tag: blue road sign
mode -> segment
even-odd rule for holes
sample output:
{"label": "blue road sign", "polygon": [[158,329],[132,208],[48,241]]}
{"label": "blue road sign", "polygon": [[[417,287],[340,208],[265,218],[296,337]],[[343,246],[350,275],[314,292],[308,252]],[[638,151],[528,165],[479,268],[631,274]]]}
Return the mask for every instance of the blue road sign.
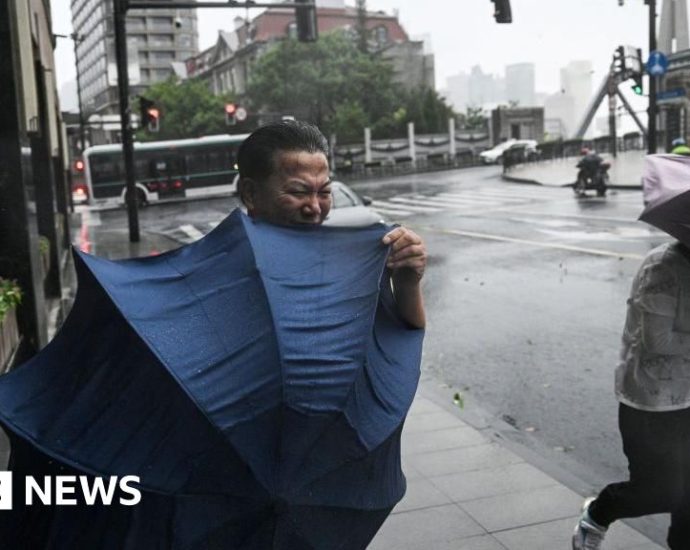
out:
{"label": "blue road sign", "polygon": [[665,54],[659,51],[652,51],[646,64],[647,73],[653,76],[660,76],[664,75],[667,71],[669,63],[667,58]]}
{"label": "blue road sign", "polygon": [[664,91],[657,94],[657,100],[672,99],[686,96],[686,88],[675,88],[668,90]]}

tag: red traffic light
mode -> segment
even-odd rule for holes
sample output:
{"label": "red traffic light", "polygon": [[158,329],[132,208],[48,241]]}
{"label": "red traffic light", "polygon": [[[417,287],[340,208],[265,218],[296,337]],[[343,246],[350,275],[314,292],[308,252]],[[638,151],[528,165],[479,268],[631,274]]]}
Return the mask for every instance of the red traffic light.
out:
{"label": "red traffic light", "polygon": [[158,108],[150,108],[146,111],[151,119],[158,119],[160,115],[160,112]]}
{"label": "red traffic light", "polygon": [[75,171],[79,172],[83,172],[85,167],[83,160],[79,160],[81,159],[74,161],[74,167]]}
{"label": "red traffic light", "polygon": [[226,114],[230,115],[234,115],[236,113],[237,109],[237,105],[233,103],[229,103],[225,105],[225,110]]}

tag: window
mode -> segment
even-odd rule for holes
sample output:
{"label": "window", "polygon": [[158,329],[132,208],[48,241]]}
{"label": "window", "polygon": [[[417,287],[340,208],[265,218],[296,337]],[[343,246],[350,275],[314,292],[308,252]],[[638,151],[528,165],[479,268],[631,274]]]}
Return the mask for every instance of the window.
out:
{"label": "window", "polygon": [[173,45],[174,43],[173,39],[173,35],[151,35],[150,38],[150,46],[160,46],[169,47]]}
{"label": "window", "polygon": [[150,53],[150,60],[155,63],[168,62],[174,61],[174,53],[166,51],[154,51]]}
{"label": "window", "polygon": [[289,39],[297,39],[298,35],[297,34],[297,26],[296,22],[292,21],[294,22],[289,23],[287,27],[286,33]]}
{"label": "window", "polygon": [[384,45],[388,43],[388,29],[384,26],[379,26],[374,29],[374,39],[378,45]]}

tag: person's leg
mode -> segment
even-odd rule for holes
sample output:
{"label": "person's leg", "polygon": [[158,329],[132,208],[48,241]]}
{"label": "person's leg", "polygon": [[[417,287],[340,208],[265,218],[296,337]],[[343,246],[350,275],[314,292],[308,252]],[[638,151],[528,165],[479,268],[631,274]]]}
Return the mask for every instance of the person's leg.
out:
{"label": "person's leg", "polygon": [[690,550],[690,408],[683,411],[679,411],[678,417],[683,433],[681,441],[681,458],[683,466],[679,475],[684,476],[677,480],[679,486],[683,486],[685,490],[681,504],[671,513],[671,524],[669,529],[667,541],[669,546],[672,550]]}
{"label": "person's leg", "polygon": [[623,442],[624,452],[628,460],[630,477],[629,481],[608,485],[591,504],[588,509],[589,515],[594,522],[603,527],[607,527],[617,519],[660,513],[668,513],[681,507],[684,497],[683,481],[685,477],[683,454],[683,434],[685,430],[682,425],[685,411],[663,412],[648,412],[621,405],[619,411],[619,425]]}

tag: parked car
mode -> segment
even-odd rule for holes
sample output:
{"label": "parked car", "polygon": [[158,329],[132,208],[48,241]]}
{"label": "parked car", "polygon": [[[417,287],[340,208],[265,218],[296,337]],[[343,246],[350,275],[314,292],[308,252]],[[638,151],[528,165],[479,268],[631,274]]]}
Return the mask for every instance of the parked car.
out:
{"label": "parked car", "polygon": [[520,148],[524,147],[526,156],[526,160],[533,158],[538,155],[537,142],[536,140],[521,140],[511,139],[497,145],[493,148],[478,154],[483,164],[502,164],[504,151],[514,148]]}
{"label": "parked car", "polygon": [[365,196],[361,197],[345,184],[338,181],[333,181],[331,185],[332,197],[332,207],[329,215],[324,222],[324,225],[338,227],[358,227],[365,226],[380,222],[386,221],[380,214],[370,207],[372,200]]}

